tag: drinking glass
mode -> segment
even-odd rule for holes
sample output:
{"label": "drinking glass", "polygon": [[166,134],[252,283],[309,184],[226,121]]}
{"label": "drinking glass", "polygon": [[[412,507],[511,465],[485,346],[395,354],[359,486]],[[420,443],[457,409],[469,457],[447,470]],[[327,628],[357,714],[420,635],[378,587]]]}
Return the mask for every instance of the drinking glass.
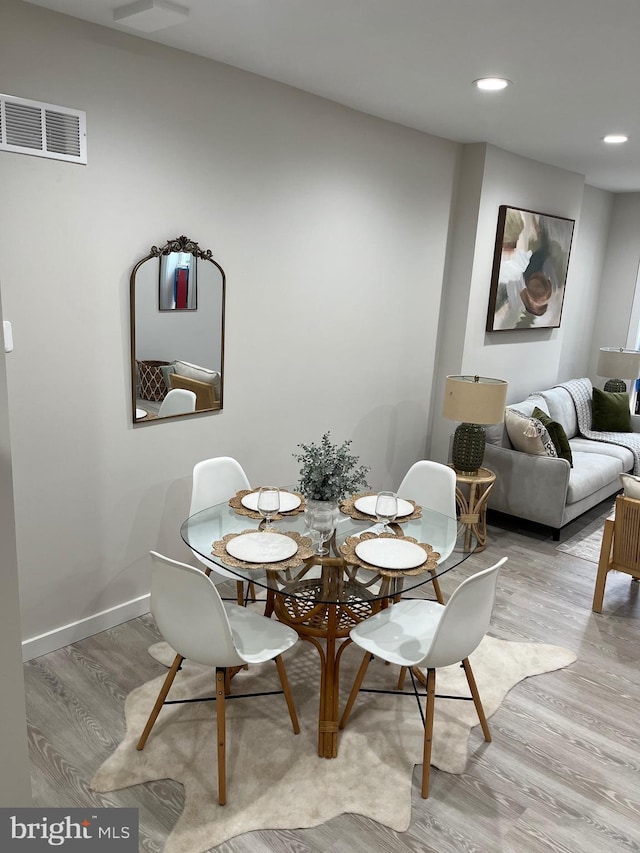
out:
{"label": "drinking glass", "polygon": [[278,514],[280,507],[280,490],[276,487],[269,486],[267,487],[261,487],[259,491],[257,504],[258,512],[264,517],[264,529],[271,527],[271,523],[274,516]]}
{"label": "drinking glass", "polygon": [[315,509],[311,515],[310,528],[317,533],[318,537],[317,548],[315,552],[317,555],[322,556],[329,554],[329,548],[324,547],[324,543],[331,537],[335,525],[334,512],[333,508]]}
{"label": "drinking glass", "polygon": [[398,511],[398,502],[396,493],[388,491],[382,491],[377,494],[375,509],[375,513],[377,521],[383,524],[381,532],[393,533],[392,529],[389,527],[389,523],[395,521]]}

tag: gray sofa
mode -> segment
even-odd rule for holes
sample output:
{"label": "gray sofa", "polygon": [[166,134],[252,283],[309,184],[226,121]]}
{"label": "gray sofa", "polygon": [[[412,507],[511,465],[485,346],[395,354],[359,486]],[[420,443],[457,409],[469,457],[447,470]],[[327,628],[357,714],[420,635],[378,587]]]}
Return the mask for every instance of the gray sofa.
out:
{"label": "gray sofa", "polygon": [[[579,432],[576,408],[572,396],[565,388],[559,386],[532,395],[525,400],[508,406],[529,416],[536,406],[562,425],[569,439],[573,461],[573,468],[566,459],[525,453],[514,449],[503,423],[486,428],[487,440],[483,465],[496,473],[496,481],[489,496],[488,507],[492,510],[551,527],[554,532],[554,539],[559,540],[560,529],[570,521],[621,489],[620,474],[634,468],[634,453],[627,447],[583,437]],[[633,432],[640,433],[640,416],[631,415]]]}

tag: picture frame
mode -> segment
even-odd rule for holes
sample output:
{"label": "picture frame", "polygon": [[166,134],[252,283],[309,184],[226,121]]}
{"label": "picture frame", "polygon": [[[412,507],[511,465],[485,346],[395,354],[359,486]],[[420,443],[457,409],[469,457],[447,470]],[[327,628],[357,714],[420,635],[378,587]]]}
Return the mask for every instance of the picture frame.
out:
{"label": "picture frame", "polygon": [[486,326],[486,332],[554,328],[560,327],[575,220],[501,204],[499,209]]}

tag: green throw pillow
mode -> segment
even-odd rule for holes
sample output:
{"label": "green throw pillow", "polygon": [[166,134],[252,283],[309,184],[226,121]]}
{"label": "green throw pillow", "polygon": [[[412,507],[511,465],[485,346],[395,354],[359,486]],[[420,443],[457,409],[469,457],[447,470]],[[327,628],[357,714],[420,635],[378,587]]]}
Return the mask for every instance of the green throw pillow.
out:
{"label": "green throw pillow", "polygon": [[628,393],[624,392],[606,392],[594,387],[592,402],[592,430],[596,431],[617,432],[632,432]]}
{"label": "green throw pillow", "polygon": [[537,407],[535,407],[531,416],[539,420],[547,430],[555,447],[558,457],[566,459],[569,463],[572,468],[573,466],[571,448],[565,431],[563,427],[560,423],[553,420],[547,414]]}

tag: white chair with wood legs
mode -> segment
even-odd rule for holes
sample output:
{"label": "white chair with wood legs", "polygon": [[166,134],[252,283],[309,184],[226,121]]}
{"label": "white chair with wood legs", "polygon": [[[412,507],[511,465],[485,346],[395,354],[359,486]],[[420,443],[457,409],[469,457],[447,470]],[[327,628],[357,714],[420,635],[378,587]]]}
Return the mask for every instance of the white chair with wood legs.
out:
{"label": "white chair with wood legs", "polygon": [[[477,573],[466,580],[456,589],[446,606],[431,600],[409,599],[390,606],[355,626],[350,632],[351,641],[366,651],[340,721],[340,729],[344,728],[372,658],[377,657],[387,662],[409,669],[414,687],[414,694],[418,696],[413,669],[418,667],[426,669],[426,713],[423,718],[424,728],[423,768],[421,796],[428,798],[436,680],[436,669],[458,663],[463,667],[485,739],[491,742],[491,736],[468,657],[478,646],[488,630],[495,599],[498,571],[508,558],[504,557],[493,566]],[[402,689],[402,672],[398,689]]]}
{"label": "white chair with wood legs", "polygon": [[231,698],[245,698],[251,694],[227,696],[229,671],[274,659],[282,688],[273,693],[284,693],[294,732],[300,732],[295,706],[281,654],[296,643],[298,636],[294,629],[234,604],[224,604],[212,580],[202,570],[168,558],[152,551],[151,609],[161,635],[177,652],[137,746],[138,751],[143,749],[184,659],[215,668],[215,687],[218,769],[218,798],[221,805],[226,803],[226,758],[225,753],[226,701]]}
{"label": "white chair with wood legs", "polygon": [[[251,485],[240,463],[235,458],[223,456],[203,460],[194,466],[193,472],[191,502],[189,516],[230,499],[240,490],[251,489]],[[243,581],[238,579],[238,576],[207,559],[192,549],[193,554],[206,568],[208,572],[212,572],[225,579],[232,579],[236,581],[237,603],[244,604],[244,590]],[[216,577],[214,575],[214,581],[219,582]]]}
{"label": "white chair with wood legs", "polygon": [[[456,518],[456,475],[451,467],[429,460],[420,460],[412,465],[405,475],[397,490],[398,496],[405,499],[411,499],[424,508],[433,510],[451,518]],[[456,541],[453,537],[450,542],[434,544],[434,549],[441,553],[441,559],[445,559],[453,549]],[[433,586],[438,602],[444,603],[438,580],[434,577]]]}

